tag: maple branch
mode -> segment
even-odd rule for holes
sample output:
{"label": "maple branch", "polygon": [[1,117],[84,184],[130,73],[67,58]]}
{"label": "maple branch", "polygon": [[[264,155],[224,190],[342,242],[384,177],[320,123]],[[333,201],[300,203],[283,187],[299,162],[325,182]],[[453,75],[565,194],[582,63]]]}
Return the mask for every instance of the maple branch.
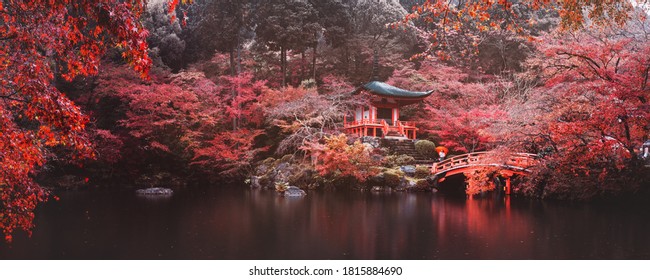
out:
{"label": "maple branch", "polygon": [[11,93],[7,95],[0,95],[0,98],[2,98],[6,100],[9,100],[23,102],[27,103],[28,101],[27,99],[23,99],[14,97],[12,97],[18,94],[18,93],[23,91],[23,89],[28,85],[22,85],[21,87]]}
{"label": "maple branch", "polygon": [[587,62],[587,66],[592,69],[592,71],[595,75],[604,80],[611,81],[612,81],[612,78],[608,76],[604,76],[599,73],[598,69],[601,69],[601,66],[595,61],[591,58],[584,55],[571,53],[563,51],[557,51],[559,52],[555,52],[559,55],[566,55],[570,57],[575,57],[580,58],[586,61]]}
{"label": "maple branch", "polygon": [[14,97],[11,97],[16,94],[14,93],[15,94],[5,95],[0,95],[0,98],[7,100],[17,101],[26,103],[29,102],[25,99],[22,99]]}

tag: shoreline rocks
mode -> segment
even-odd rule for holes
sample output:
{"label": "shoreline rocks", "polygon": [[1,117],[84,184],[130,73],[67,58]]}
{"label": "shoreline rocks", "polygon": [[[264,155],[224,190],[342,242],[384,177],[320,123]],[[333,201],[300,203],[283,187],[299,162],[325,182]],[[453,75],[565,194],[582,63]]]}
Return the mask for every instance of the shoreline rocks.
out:
{"label": "shoreline rocks", "polygon": [[285,156],[279,159],[269,158],[259,162],[246,182],[251,189],[274,189],[279,193],[285,196],[305,196],[304,190],[310,189],[346,187],[361,190],[367,190],[375,192],[398,191],[429,191],[433,186],[427,179],[430,171],[428,167],[409,164],[404,164],[390,167],[376,166],[377,172],[362,182],[357,181],[351,176],[336,176],[322,177],[309,162],[297,160],[290,156]]}

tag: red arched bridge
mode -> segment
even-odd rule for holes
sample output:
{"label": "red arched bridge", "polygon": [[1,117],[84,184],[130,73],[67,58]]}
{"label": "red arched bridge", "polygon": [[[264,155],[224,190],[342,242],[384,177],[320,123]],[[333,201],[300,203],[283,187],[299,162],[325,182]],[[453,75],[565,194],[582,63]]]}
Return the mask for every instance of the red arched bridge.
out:
{"label": "red arched bridge", "polygon": [[469,172],[487,167],[498,167],[500,175],[506,179],[506,193],[509,194],[511,189],[510,184],[510,177],[516,174],[525,175],[530,172],[529,168],[537,164],[538,160],[537,155],[525,153],[514,153],[502,154],[494,152],[474,152],[451,157],[445,160],[433,164],[431,172],[438,182],[444,181],[447,176]]}

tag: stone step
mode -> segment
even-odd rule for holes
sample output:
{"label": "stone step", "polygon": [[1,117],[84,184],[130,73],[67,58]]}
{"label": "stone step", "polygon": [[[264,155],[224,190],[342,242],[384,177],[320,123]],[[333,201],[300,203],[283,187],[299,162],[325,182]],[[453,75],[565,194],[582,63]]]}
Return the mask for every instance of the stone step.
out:
{"label": "stone step", "polygon": [[391,154],[398,155],[406,155],[410,156],[414,158],[416,164],[425,165],[430,165],[435,161],[425,157],[419,154],[415,148],[415,143],[413,140],[405,139],[385,139],[384,142],[390,148]]}
{"label": "stone step", "polygon": [[407,150],[395,149],[392,151],[396,152],[400,152],[409,153],[418,154],[418,152],[414,150]]}

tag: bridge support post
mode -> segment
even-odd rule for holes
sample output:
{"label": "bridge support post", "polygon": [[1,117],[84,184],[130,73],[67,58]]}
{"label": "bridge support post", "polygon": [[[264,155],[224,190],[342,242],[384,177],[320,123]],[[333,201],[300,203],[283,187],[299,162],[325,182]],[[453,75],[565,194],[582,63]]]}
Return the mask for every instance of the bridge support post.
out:
{"label": "bridge support post", "polygon": [[510,195],[511,193],[511,178],[509,177],[504,178],[506,179],[505,186],[505,193],[506,195]]}

